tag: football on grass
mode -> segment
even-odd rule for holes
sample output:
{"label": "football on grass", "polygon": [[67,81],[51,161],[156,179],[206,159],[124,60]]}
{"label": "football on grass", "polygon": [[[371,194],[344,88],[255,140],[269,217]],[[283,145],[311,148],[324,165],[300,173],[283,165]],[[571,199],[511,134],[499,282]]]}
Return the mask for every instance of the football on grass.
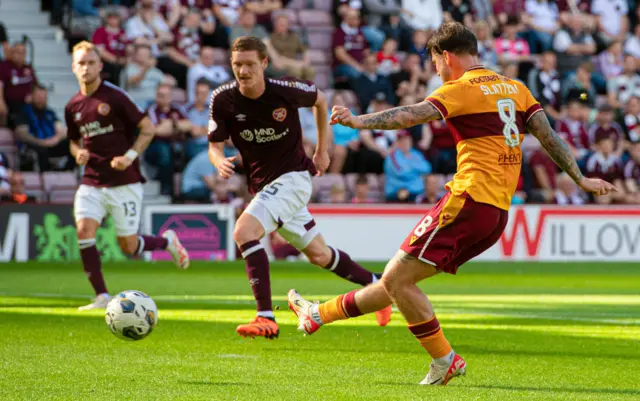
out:
{"label": "football on grass", "polygon": [[140,291],[132,290],[128,290],[120,293],[111,300],[107,306],[105,320],[112,333],[123,340],[133,340],[135,341],[143,339],[149,335],[157,324],[158,318],[158,312],[155,302],[146,294]]}

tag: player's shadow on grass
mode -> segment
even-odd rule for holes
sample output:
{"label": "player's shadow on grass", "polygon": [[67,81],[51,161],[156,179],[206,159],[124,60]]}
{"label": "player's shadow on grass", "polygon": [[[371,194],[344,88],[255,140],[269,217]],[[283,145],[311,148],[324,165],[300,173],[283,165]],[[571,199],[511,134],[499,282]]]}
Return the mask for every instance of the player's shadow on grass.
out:
{"label": "player's shadow on grass", "polygon": [[[456,387],[462,387],[472,389],[502,390],[513,391],[527,391],[550,392],[580,393],[589,394],[596,393],[600,394],[623,395],[640,395],[640,390],[632,389],[613,389],[591,388],[567,388],[559,387],[555,388],[549,387],[524,387],[512,386],[490,385],[472,385],[468,386],[464,385],[459,385]],[[398,385],[404,385],[404,383],[394,383]]]}

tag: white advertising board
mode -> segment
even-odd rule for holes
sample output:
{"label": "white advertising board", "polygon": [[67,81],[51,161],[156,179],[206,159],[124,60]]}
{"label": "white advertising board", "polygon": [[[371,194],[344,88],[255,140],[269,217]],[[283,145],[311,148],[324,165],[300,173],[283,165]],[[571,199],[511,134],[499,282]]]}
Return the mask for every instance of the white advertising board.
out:
{"label": "white advertising board", "polygon": [[[547,206],[523,206],[511,208],[508,224],[499,242],[475,260],[499,261],[504,260],[571,261],[613,261],[640,262],[640,207],[608,207],[586,206],[579,207]],[[404,239],[428,209],[428,206],[404,205],[372,206],[347,205],[343,206],[314,206],[309,208],[328,243],[346,251],[356,260],[385,261],[393,256]]]}

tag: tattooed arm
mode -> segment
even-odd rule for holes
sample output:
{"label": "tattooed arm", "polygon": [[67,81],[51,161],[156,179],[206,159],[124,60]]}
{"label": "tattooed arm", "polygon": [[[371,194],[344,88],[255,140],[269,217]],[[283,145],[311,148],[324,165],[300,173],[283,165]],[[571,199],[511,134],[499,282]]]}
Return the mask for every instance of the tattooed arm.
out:
{"label": "tattooed arm", "polygon": [[550,125],[548,120],[544,112],[540,111],[531,116],[526,125],[527,131],[535,136],[558,166],[570,176],[576,183],[580,184],[580,181],[584,178],[571,151],[568,146],[557,134]]}
{"label": "tattooed arm", "polygon": [[352,115],[348,108],[338,106],[334,106],[331,117],[331,124],[339,123],[346,126],[359,129],[369,129],[390,130],[406,128],[442,118],[440,113],[430,102],[424,101],[413,105],[396,107],[391,109],[375,113],[358,116]]}
{"label": "tattooed arm", "polygon": [[558,166],[570,176],[585,192],[589,192],[598,195],[605,195],[611,192],[618,192],[618,189],[610,183],[600,179],[584,177],[580,170],[572,153],[568,146],[556,133],[551,127],[544,112],[540,111],[531,116],[526,125],[527,131],[535,136]]}

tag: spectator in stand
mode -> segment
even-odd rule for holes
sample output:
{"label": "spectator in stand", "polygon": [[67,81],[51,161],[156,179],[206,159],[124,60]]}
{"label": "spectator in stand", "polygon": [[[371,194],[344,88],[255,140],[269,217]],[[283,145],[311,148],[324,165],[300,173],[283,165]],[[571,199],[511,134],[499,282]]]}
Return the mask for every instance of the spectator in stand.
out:
{"label": "spectator in stand", "polygon": [[608,102],[615,108],[623,108],[624,106],[632,96],[640,96],[640,76],[637,72],[636,63],[634,57],[631,55],[624,56],[623,73],[614,78],[607,81]]}
{"label": "spectator in stand", "polygon": [[15,130],[18,137],[28,130],[23,111],[25,105],[31,102],[32,92],[34,86],[39,84],[34,69],[26,61],[26,44],[23,42],[16,42],[11,47],[7,59],[0,63],[0,125],[2,125],[2,120],[6,118],[8,123],[9,128]]}
{"label": "spectator in stand", "polygon": [[8,159],[5,154],[0,153],[0,203],[24,203],[27,199],[27,195],[25,195],[24,186],[24,181],[23,177],[19,172],[12,169],[8,162]]}
{"label": "spectator in stand", "polygon": [[635,142],[629,146],[629,153],[630,157],[624,166],[623,172],[624,174],[625,191],[629,194],[629,200],[633,203],[640,204],[640,142]]}
{"label": "spectator in stand", "polygon": [[421,65],[421,60],[419,54],[408,54],[402,64],[402,70],[388,76],[393,91],[397,98],[401,98],[416,93],[416,91],[423,73]]}
{"label": "spectator in stand", "polygon": [[330,203],[335,204],[340,204],[347,203],[347,197],[346,190],[344,186],[339,184],[334,184],[330,189]]}
{"label": "spectator in stand", "polygon": [[289,26],[289,16],[285,13],[274,13],[274,19],[273,32],[265,42],[270,56],[270,66],[276,75],[291,75],[304,80],[313,81],[317,71],[311,66],[309,53],[300,36],[297,32],[292,31]]}
{"label": "spectator in stand", "polygon": [[529,74],[528,87],[533,95],[540,103],[549,118],[553,121],[550,122],[554,124],[556,120],[562,118],[561,109],[561,82],[559,72],[556,70],[557,60],[556,54],[551,51],[544,52],[539,61],[539,67],[531,70]]}
{"label": "spectator in stand", "polygon": [[607,42],[620,41],[625,41],[626,35],[629,31],[628,4],[627,0],[593,0],[591,6],[591,12],[598,17],[598,27],[602,38]]}
{"label": "spectator in stand", "polygon": [[375,98],[383,99],[382,97],[391,104],[395,104],[395,96],[389,79],[385,76],[377,72],[378,68],[377,58],[375,54],[370,54],[366,56],[363,65],[363,72],[359,77],[351,81],[350,86],[357,95],[360,107],[363,111],[368,110],[371,101]]}
{"label": "spectator in stand", "polygon": [[196,84],[199,82],[204,81],[213,89],[230,80],[230,75],[226,68],[220,65],[215,65],[214,49],[210,47],[203,47],[200,53],[200,61],[190,67],[187,74],[187,97],[189,102],[191,103],[195,102],[196,90]]}
{"label": "spectator in stand", "polygon": [[334,74],[336,78],[341,78],[354,79],[360,76],[363,70],[363,63],[366,55],[369,50],[365,37],[360,27],[360,16],[358,11],[348,8],[343,15],[343,21],[335,30],[333,35],[332,44],[334,55]]}
{"label": "spectator in stand", "polygon": [[137,13],[126,22],[125,29],[128,41],[137,44],[142,44],[150,46],[153,56],[157,58],[163,55],[163,48],[167,45],[173,43],[173,36],[167,23],[159,13],[154,9],[154,0],[141,0]]}
{"label": "spectator in stand", "polygon": [[435,174],[430,174],[424,177],[424,193],[416,197],[416,203],[421,204],[429,204],[434,205],[443,197],[446,192],[444,187],[443,178],[441,175]]}
{"label": "spectator in stand", "polygon": [[[317,125],[315,119],[315,115],[312,108],[308,107],[298,109],[299,117],[303,134],[302,139],[305,152],[309,158],[312,158],[316,148],[317,142]],[[328,143],[329,149],[331,149],[331,141],[329,138]]]}
{"label": "spectator in stand", "polygon": [[570,19],[572,15],[581,14],[586,17],[590,17],[591,11],[591,0],[555,0],[555,3],[558,9],[559,13],[559,22],[564,25],[568,24]]}
{"label": "spectator in stand", "polygon": [[211,0],[178,0],[179,5],[178,6],[180,11],[178,20],[174,23],[170,20],[170,25],[173,30],[176,26],[180,18],[184,18],[189,12],[196,11],[201,17],[200,25],[203,42],[204,42],[204,36],[208,36],[213,35],[216,25],[213,13],[213,5]]}
{"label": "spectator in stand", "polygon": [[589,61],[596,51],[596,45],[592,35],[584,30],[584,16],[581,14],[573,14],[568,17],[567,26],[556,33],[553,42],[553,50],[558,54],[558,71],[563,79],[578,68],[582,64]]}
{"label": "spectator in stand", "polygon": [[634,57],[636,64],[636,69],[640,69],[640,23],[635,26],[634,31],[634,35],[628,37],[625,43],[624,50],[625,53]]}
{"label": "spectator in stand", "polygon": [[433,167],[433,173],[444,175],[454,174],[457,170],[456,161],[457,153],[455,140],[446,123],[441,120],[433,120],[424,125],[425,144],[426,154],[428,160]]}
{"label": "spectator in stand", "polygon": [[402,17],[405,23],[413,30],[427,30],[434,31],[443,23],[443,18],[442,7],[439,0],[400,0],[402,11]]}
{"label": "spectator in stand", "polygon": [[629,100],[626,105],[624,113],[624,122],[627,140],[632,143],[640,142],[640,96],[633,95]]}
{"label": "spectator in stand", "polygon": [[614,110],[612,106],[606,103],[599,106],[595,121],[591,126],[588,133],[591,143],[595,143],[595,138],[608,136],[613,141],[613,154],[620,158],[625,148],[624,144],[625,140],[623,129],[618,123],[614,121]]}
{"label": "spectator in stand", "polygon": [[411,135],[407,130],[402,130],[398,132],[396,143],[394,147],[386,157],[384,163],[385,185],[385,197],[387,202],[414,202],[417,196],[424,192],[424,176],[431,173],[431,166],[429,163],[419,151],[413,148]]}
{"label": "spectator in stand", "polygon": [[106,19],[105,24],[97,29],[93,35],[92,41],[96,46],[103,62],[102,78],[116,85],[120,84],[120,73],[122,69],[127,63],[126,51],[127,41],[125,32],[121,25],[122,23],[121,16],[117,9],[110,9],[106,14]]}
{"label": "spectator in stand", "polygon": [[[358,158],[358,165],[357,169],[360,174],[369,173],[382,174],[384,161],[387,156],[393,144],[396,140],[397,130],[360,130],[361,147]],[[367,112],[375,113],[390,109],[392,106],[383,95],[376,97],[371,103],[371,110]]]}
{"label": "spectator in stand", "polygon": [[588,116],[589,110],[584,99],[578,95],[569,99],[566,117],[556,122],[556,131],[560,136],[569,146],[575,158],[579,161],[587,156],[591,148],[591,143],[587,129]]}
{"label": "spectator in stand", "polygon": [[557,166],[546,151],[538,144],[536,149],[532,151],[528,158],[528,166],[530,167],[533,178],[531,188],[532,190],[531,199],[547,202],[553,199],[557,184],[556,178],[559,171]]}
{"label": "spectator in stand", "polygon": [[558,18],[559,16],[557,7],[554,1],[544,0],[526,0],[525,7],[526,12],[523,17],[523,21],[528,28],[528,30],[525,34],[528,40],[529,46],[533,53],[541,53],[551,49],[553,40],[553,37],[559,28]]}
{"label": "spectator in stand", "polygon": [[522,62],[531,60],[531,54],[529,46],[525,40],[517,36],[521,30],[519,20],[514,17],[509,17],[503,28],[503,35],[495,40],[496,52],[498,56],[498,60],[501,65],[511,62]]}
{"label": "spectator in stand", "polygon": [[357,177],[355,182],[354,195],[351,200],[351,203],[355,204],[359,204],[374,203],[372,199],[369,198],[370,190],[370,186],[366,175],[362,174]]}
{"label": "spectator in stand", "polygon": [[519,18],[524,14],[526,10],[525,5],[525,0],[493,0],[493,11],[495,16],[497,16],[498,21],[501,26],[506,25],[508,22],[509,18]]}
{"label": "spectator in stand", "polygon": [[589,107],[595,107],[596,91],[591,79],[593,70],[593,66],[590,62],[586,62],[579,65],[575,74],[571,74],[563,83],[563,89],[562,104],[564,105],[568,104],[569,96],[575,96],[576,93],[586,98],[586,102]]}
{"label": "spectator in stand", "polygon": [[473,17],[472,8],[469,0],[441,0],[441,3],[443,11],[443,22],[455,21],[463,24],[469,28],[473,28]]}
{"label": "spectator in stand", "polygon": [[[338,124],[331,126],[334,140],[333,155],[329,169],[329,173],[337,174],[344,173],[349,173],[355,171],[355,160],[357,153],[360,148],[359,130]],[[348,105],[342,92],[339,91],[334,94],[332,101],[333,105],[344,106]],[[350,110],[355,114],[358,110]]]}
{"label": "spectator in stand", "polygon": [[604,133],[596,137],[594,146],[595,152],[590,155],[586,160],[585,165],[585,176],[592,178],[596,177],[607,181],[613,184],[619,190],[602,197],[595,197],[595,202],[601,204],[610,204],[614,202],[624,202],[626,198],[623,182],[623,168],[621,160],[618,156],[614,154],[614,142],[608,134]]}
{"label": "spectator in stand", "polygon": [[[28,131],[21,130],[17,132],[21,147],[21,153],[26,156],[34,156],[38,171],[42,172],[56,170],[72,170],[75,166],[75,160],[71,156],[65,127],[58,119],[54,111],[48,107],[47,89],[39,86],[34,86],[31,103],[24,106],[25,121],[29,127]],[[57,164],[52,162],[57,158]]]}
{"label": "spectator in stand", "polygon": [[383,75],[388,76],[399,71],[400,69],[400,62],[397,56],[398,47],[398,43],[395,39],[387,38],[384,43],[381,50],[376,54],[378,65],[378,73]]}
{"label": "spectator in stand", "polygon": [[[383,21],[381,28],[386,38],[394,38],[399,44],[399,49],[402,51],[409,51],[411,46],[411,41],[412,31],[402,20],[400,16],[400,11],[396,14],[393,14],[388,17],[388,21]],[[391,1],[395,2],[395,0],[386,0]]]}
{"label": "spectator in stand", "polygon": [[[622,42],[615,41],[611,43],[607,49],[596,56],[596,70],[601,75],[600,80],[601,84],[605,87],[603,92],[606,91],[606,81],[610,80],[622,74],[624,69],[623,64],[623,47]],[[596,89],[600,89],[597,81],[593,81],[596,85]]]}
{"label": "spectator in stand", "polygon": [[121,86],[125,88],[130,96],[141,109],[145,109],[154,101],[156,94],[156,90],[160,84],[166,84],[174,87],[176,83],[174,78],[163,74],[156,66],[157,61],[152,55],[151,47],[148,45],[140,44],[135,46],[132,61],[125,68],[123,76],[121,79],[123,82]]}
{"label": "spectator in stand", "polygon": [[197,82],[195,93],[196,91],[194,102],[189,105],[186,109],[188,118],[191,124],[190,136],[185,143],[185,155],[188,161],[203,152],[207,153],[209,145],[208,138],[209,104],[208,105],[211,88],[206,80]]}
{"label": "spectator in stand", "polygon": [[173,149],[172,144],[176,141],[180,141],[184,139],[185,134],[191,131],[191,125],[186,112],[183,107],[172,102],[172,87],[165,84],[160,84],[157,89],[156,96],[156,101],[148,108],[147,113],[153,123],[156,127],[156,133],[154,139],[144,154],[144,158],[147,163],[157,168],[157,175],[154,177],[160,181],[162,195],[169,195],[173,194],[173,178],[174,166]]}
{"label": "spectator in stand", "polygon": [[521,82],[524,83],[519,78],[519,64],[516,62],[509,62],[504,64],[502,71],[502,75],[512,80],[516,80]]}
{"label": "spectator in stand", "polygon": [[478,56],[482,64],[486,67],[493,70],[497,70],[498,58],[495,48],[495,42],[489,24],[483,20],[475,22],[475,32],[478,42]]}
{"label": "spectator in stand", "polygon": [[362,0],[333,0],[333,6],[334,26],[338,25],[344,20],[344,16],[350,8],[358,12],[361,20],[365,22],[360,24],[360,28],[366,39],[370,47],[374,52],[380,49],[385,38],[384,32],[379,29],[378,26],[373,24],[366,19],[369,17],[369,12]]}
{"label": "spectator in stand", "polygon": [[240,14],[236,24],[232,26],[229,36],[229,44],[233,43],[233,41],[242,36],[254,36],[264,40],[268,38],[268,33],[264,27],[256,24],[256,14],[245,6],[241,8]]}
{"label": "spectator in stand", "polygon": [[251,0],[246,3],[246,7],[256,14],[256,18],[257,24],[262,26],[269,31],[273,31],[272,21],[273,23],[273,15],[283,8],[283,2],[280,0]]}
{"label": "spectator in stand", "polygon": [[229,48],[229,34],[232,26],[234,26],[238,21],[242,6],[245,4],[245,0],[213,0],[213,13],[216,19],[216,27],[213,36],[213,42],[207,44],[217,48]]}
{"label": "spectator in stand", "polygon": [[557,176],[556,183],[557,181],[557,188],[554,193],[553,203],[559,205],[583,205],[585,202],[585,195],[578,187],[571,177],[567,174],[563,172]]}
{"label": "spectator in stand", "polygon": [[411,36],[411,41],[409,51],[411,53],[420,55],[422,64],[428,61],[431,62],[430,57],[426,52],[426,47],[428,43],[429,37],[430,37],[428,31],[424,30],[414,30]]}
{"label": "spectator in stand", "polygon": [[75,0],[71,2],[73,12],[77,15],[83,17],[91,16],[92,17],[99,17],[99,10],[94,6],[94,1],[90,0]]}
{"label": "spectator in stand", "polygon": [[[385,21],[391,19],[394,15],[397,20],[401,10],[399,2],[395,0],[363,0],[363,6],[368,12],[367,20],[368,24],[374,27],[381,27],[384,25]],[[382,30],[386,38],[389,38],[384,29]],[[394,38],[399,41],[400,38]]]}
{"label": "spectator in stand", "polygon": [[186,82],[188,69],[196,64],[199,60],[201,44],[200,31],[200,15],[195,11],[190,11],[181,21],[179,26],[173,33],[174,40],[172,46],[167,48],[167,57],[160,58],[158,61],[158,68],[165,73],[171,75],[176,78],[177,83],[180,88],[186,89]]}
{"label": "spectator in stand", "polygon": [[210,162],[208,156],[208,152],[201,152],[191,159],[186,165],[182,174],[181,185],[181,197],[186,200],[207,203],[211,203],[211,195],[216,185],[216,180],[217,170]]}
{"label": "spectator in stand", "polygon": [[0,21],[0,62],[5,60],[9,52],[9,45],[8,38],[5,27]]}

